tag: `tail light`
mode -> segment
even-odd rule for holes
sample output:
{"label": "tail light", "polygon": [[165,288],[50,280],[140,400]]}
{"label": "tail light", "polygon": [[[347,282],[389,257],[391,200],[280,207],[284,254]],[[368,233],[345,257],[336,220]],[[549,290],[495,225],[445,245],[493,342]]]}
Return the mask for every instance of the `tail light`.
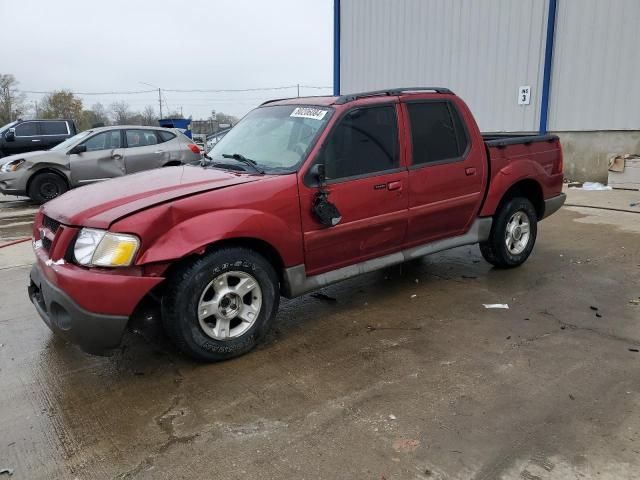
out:
{"label": "tail light", "polygon": [[556,166],[556,170],[555,173],[563,173],[563,153],[561,149],[559,147],[558,150],[558,158]]}
{"label": "tail light", "polygon": [[201,153],[200,148],[195,144],[191,143],[186,146],[195,154],[199,154]]}

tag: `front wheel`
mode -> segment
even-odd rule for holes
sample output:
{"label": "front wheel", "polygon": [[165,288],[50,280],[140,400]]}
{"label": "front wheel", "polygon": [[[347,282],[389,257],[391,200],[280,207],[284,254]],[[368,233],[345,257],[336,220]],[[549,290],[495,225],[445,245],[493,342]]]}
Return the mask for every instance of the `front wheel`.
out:
{"label": "front wheel", "polygon": [[499,268],[513,268],[521,265],[527,260],[534,246],[537,235],[537,215],[534,207],[528,199],[521,197],[511,199],[502,205],[494,220],[488,240],[480,244],[480,249],[485,260]]}
{"label": "front wheel", "polygon": [[269,262],[257,253],[243,248],[224,248],[205,255],[180,269],[169,280],[168,290],[162,301],[162,315],[165,331],[181,351],[195,359],[203,361],[216,361],[225,360],[248,352],[264,337],[277,312],[279,301],[279,284],[277,275]]}
{"label": "front wheel", "polygon": [[36,204],[42,204],[65,193],[68,189],[66,181],[58,174],[50,172],[42,172],[44,173],[39,173],[31,180],[28,191],[28,195]]}

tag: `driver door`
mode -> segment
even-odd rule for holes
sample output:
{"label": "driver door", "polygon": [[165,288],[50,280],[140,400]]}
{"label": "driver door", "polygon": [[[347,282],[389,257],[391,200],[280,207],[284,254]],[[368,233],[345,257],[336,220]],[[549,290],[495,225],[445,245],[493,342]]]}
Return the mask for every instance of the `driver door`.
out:
{"label": "driver door", "polygon": [[70,161],[71,177],[74,184],[79,185],[100,181],[124,175],[125,173],[125,151],[122,147],[122,135],[120,129],[100,132],[92,136],[79,145],[86,145],[86,151],[78,154],[70,154]]}
{"label": "driver door", "polygon": [[306,174],[300,185],[306,273],[314,275],[401,250],[405,239],[408,222],[408,171],[402,164],[395,103],[356,108],[348,112],[339,120],[330,133],[321,151],[313,162],[325,165],[326,178],[324,189],[328,194],[328,198],[338,209],[343,219],[337,226],[323,227],[312,213],[314,201],[319,189]]}

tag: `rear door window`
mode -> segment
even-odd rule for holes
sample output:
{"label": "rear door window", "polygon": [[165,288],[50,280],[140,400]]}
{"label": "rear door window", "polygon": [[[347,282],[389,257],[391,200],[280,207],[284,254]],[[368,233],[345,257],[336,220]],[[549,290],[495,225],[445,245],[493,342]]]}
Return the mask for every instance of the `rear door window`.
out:
{"label": "rear door window", "polygon": [[68,133],[67,123],[62,121],[53,121],[49,122],[41,122],[41,130],[43,135],[67,135]]}
{"label": "rear door window", "polygon": [[411,127],[413,154],[413,164],[417,165],[460,160],[467,149],[469,143],[467,135],[457,110],[450,102],[426,102],[422,103],[407,103]]}
{"label": "rear door window", "polygon": [[15,127],[15,137],[35,136],[39,135],[37,122],[25,122],[20,124]]}
{"label": "rear door window", "polygon": [[127,148],[132,148],[153,145],[157,144],[158,140],[154,130],[138,129],[127,129],[126,134]]}
{"label": "rear door window", "polygon": [[321,161],[325,166],[325,173],[328,180],[354,177],[383,172],[399,168],[400,159],[399,154],[397,118],[395,106],[391,105],[361,108],[349,111],[330,132],[329,137],[321,155]]}

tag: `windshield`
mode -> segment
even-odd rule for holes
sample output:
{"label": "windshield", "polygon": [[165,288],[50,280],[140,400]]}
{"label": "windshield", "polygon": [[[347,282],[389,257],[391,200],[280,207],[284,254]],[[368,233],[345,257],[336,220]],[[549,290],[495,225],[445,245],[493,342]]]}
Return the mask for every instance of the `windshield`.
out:
{"label": "windshield", "polygon": [[0,134],[4,133],[7,130],[18,123],[17,121],[13,121],[15,122],[11,122],[1,127],[0,128]]}
{"label": "windshield", "polygon": [[88,130],[80,133],[70,138],[50,149],[52,151],[63,151],[70,147],[75,145],[78,142],[93,132],[92,130]]}
{"label": "windshield", "polygon": [[272,173],[279,171],[290,172],[305,158],[318,135],[326,125],[333,110],[327,107],[286,105],[257,108],[248,114],[222,138],[217,142],[208,155],[215,162],[227,164],[234,161],[222,156],[238,154],[254,161],[261,170]]}

